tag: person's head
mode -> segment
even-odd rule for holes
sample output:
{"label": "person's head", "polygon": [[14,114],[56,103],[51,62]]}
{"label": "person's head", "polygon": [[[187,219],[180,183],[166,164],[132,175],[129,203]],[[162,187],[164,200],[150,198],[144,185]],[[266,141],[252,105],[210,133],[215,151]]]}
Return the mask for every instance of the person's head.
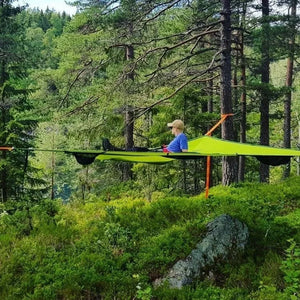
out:
{"label": "person's head", "polygon": [[172,134],[177,135],[182,132],[183,132],[184,128],[184,124],[182,120],[177,119],[172,122],[167,124],[168,127],[172,129]]}

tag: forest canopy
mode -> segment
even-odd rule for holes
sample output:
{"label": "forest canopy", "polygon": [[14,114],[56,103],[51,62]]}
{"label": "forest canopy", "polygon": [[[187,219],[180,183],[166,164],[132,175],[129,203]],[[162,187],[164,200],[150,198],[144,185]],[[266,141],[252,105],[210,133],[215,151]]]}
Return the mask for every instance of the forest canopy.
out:
{"label": "forest canopy", "polygon": [[[0,82],[2,94],[1,107],[1,145],[24,149],[31,147],[50,149],[101,149],[102,139],[107,138],[118,147],[128,149],[137,146],[154,148],[171,142],[172,136],[165,125],[175,119],[182,119],[186,125],[185,131],[189,139],[201,137],[225,114],[231,115],[213,134],[227,140],[295,149],[299,146],[299,65],[299,19],[297,13],[298,1],[271,3],[265,0],[261,3],[249,1],[174,1],[122,1],[118,2],[72,1],[78,12],[72,16],[47,9],[46,11],[13,6],[13,1],[1,1],[1,67]],[[3,151],[0,168],[1,194],[3,202],[24,197],[62,197],[68,199],[73,195],[85,198],[90,193],[98,194],[113,184],[130,180],[140,182],[141,192],[147,185],[151,191],[174,189],[193,194],[204,191],[206,160],[179,162],[164,168],[100,161],[83,169],[70,158],[58,153],[43,153],[20,151],[8,153]],[[234,158],[215,158],[212,165],[212,186],[221,183],[226,185],[245,180],[250,181],[272,182],[299,173],[299,159],[295,158],[282,167],[273,168],[246,157]]]}

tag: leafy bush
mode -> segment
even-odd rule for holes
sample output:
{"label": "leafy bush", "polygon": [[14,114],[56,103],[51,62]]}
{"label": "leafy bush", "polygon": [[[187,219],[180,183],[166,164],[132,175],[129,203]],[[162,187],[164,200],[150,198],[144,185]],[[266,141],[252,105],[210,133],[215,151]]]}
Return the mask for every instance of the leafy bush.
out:
{"label": "leafy bush", "polygon": [[299,299],[300,295],[300,246],[296,244],[296,243],[293,239],[289,240],[290,246],[286,251],[286,257],[282,264],[282,268],[281,268],[284,273],[284,278],[286,285],[285,291],[290,295],[290,299],[293,300]]}
{"label": "leafy bush", "polygon": [[[246,183],[230,187],[216,187],[212,189],[210,199],[205,199],[203,195],[192,197],[172,197],[164,195],[150,202],[144,199],[133,197],[134,191],[121,198],[116,195],[110,199],[93,199],[84,203],[75,201],[66,205],[51,201],[44,201],[25,210],[19,208],[9,213],[4,213],[6,207],[1,207],[2,211],[0,218],[0,298],[9,300],[28,299],[175,299],[290,299],[295,296],[299,287],[299,229],[300,194],[299,190],[300,178],[296,177],[274,185],[250,184]],[[232,261],[217,266],[212,270],[214,276],[178,291],[169,289],[165,286],[158,289],[152,287],[153,280],[164,275],[177,260],[186,257],[205,234],[207,223],[223,213],[227,213],[247,224],[250,234],[250,240],[245,252]],[[126,194],[124,186],[121,194]],[[30,219],[31,229],[28,229]]]}

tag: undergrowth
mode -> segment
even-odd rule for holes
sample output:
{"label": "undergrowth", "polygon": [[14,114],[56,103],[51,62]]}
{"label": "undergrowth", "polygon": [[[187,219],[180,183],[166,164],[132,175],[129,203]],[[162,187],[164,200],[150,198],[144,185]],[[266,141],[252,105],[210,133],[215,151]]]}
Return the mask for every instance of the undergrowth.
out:
{"label": "undergrowth", "polygon": [[[7,212],[5,205],[0,206],[0,299],[14,300],[21,299],[173,299],[235,299],[287,299],[294,300],[299,298],[300,280],[300,176],[273,185],[245,183],[229,187],[219,186],[211,189],[209,199],[205,199],[203,195],[192,197],[180,197],[161,195],[152,201],[133,197],[131,193],[118,198],[115,190],[113,200],[92,198],[86,203],[75,201],[66,205],[56,201],[45,200],[31,206],[29,213],[20,206],[13,212]],[[205,234],[207,223],[225,212],[245,223],[249,227],[250,238],[245,252],[233,261],[223,262],[212,269],[213,276],[207,276],[180,290],[169,289],[165,286],[154,290],[152,281],[164,275],[176,261],[187,256]]]}

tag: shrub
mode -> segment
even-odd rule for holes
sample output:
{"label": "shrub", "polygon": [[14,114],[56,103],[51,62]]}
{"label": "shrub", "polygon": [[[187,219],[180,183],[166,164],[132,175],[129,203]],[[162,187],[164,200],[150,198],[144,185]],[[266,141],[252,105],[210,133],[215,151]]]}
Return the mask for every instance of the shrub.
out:
{"label": "shrub", "polygon": [[292,239],[291,238],[288,242],[290,243],[290,247],[286,250],[286,257],[283,261],[281,269],[284,273],[284,278],[286,285],[285,291],[289,295],[291,300],[295,300],[299,299],[300,295],[300,246],[296,244],[296,242]]}
{"label": "shrub", "polygon": [[[205,200],[203,195],[192,197],[172,197],[164,195],[150,202],[141,198],[133,198],[134,191],[121,199],[116,188],[112,199],[92,198],[90,202],[83,203],[78,201],[65,205],[56,202],[46,201],[33,205],[28,211],[17,207],[12,213],[0,214],[0,298],[8,300],[29,299],[164,299],[235,299],[264,300],[268,299],[291,300],[299,288],[299,243],[300,178],[294,178],[275,185],[250,184],[246,183],[228,187],[215,187],[211,189],[211,197]],[[152,288],[152,280],[163,275],[179,259],[186,257],[205,234],[207,223],[225,212],[247,224],[250,234],[250,240],[244,253],[236,257],[234,261],[219,266],[214,270],[217,280],[198,282],[179,291],[163,287],[156,290]],[[122,186],[122,195],[126,194],[125,186]],[[287,248],[286,257],[281,256]],[[28,229],[30,219],[32,228]],[[1,211],[5,210],[2,204]]]}

